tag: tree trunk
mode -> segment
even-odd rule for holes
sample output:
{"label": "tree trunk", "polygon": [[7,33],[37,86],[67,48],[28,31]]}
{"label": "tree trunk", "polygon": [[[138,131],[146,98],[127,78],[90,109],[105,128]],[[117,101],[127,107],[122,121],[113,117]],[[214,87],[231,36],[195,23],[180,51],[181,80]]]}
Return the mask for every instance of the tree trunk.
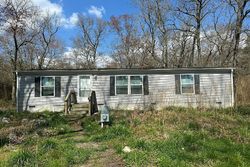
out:
{"label": "tree trunk", "polygon": [[18,52],[18,48],[19,50],[16,34],[16,32],[14,32],[13,36],[15,48],[14,54],[14,58],[13,67],[14,67],[13,69],[13,73],[12,88],[12,101],[13,105],[16,104],[16,83],[17,79],[16,72],[17,68]]}
{"label": "tree trunk", "polygon": [[195,34],[193,38],[192,48],[189,60],[188,67],[193,67],[194,66],[194,62],[193,64],[194,61],[194,59],[195,47],[196,39]]}
{"label": "tree trunk", "polygon": [[201,27],[200,22],[198,22],[196,36],[197,43],[196,41],[197,45],[197,57],[198,61],[197,64],[199,67],[202,63],[201,55],[201,51],[200,42],[201,44],[200,37],[200,25]]}

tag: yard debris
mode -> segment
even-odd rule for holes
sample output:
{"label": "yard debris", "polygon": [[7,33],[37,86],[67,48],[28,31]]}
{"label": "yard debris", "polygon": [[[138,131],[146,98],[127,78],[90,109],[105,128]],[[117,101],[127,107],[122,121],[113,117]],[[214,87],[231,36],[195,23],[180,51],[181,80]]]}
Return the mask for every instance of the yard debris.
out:
{"label": "yard debris", "polygon": [[126,146],[123,148],[123,152],[128,153],[132,151],[132,149],[130,147]]}
{"label": "yard debris", "polygon": [[22,122],[20,123],[25,124],[29,122],[28,119],[25,118],[20,121]]}
{"label": "yard debris", "polygon": [[37,121],[36,119],[34,123],[36,128],[37,127],[43,126],[47,124],[47,121],[43,119],[38,119]]}
{"label": "yard debris", "polygon": [[18,136],[17,133],[12,132],[8,135],[9,143],[14,144],[18,144],[22,143],[23,139],[23,137],[22,136]]}
{"label": "yard debris", "polygon": [[10,118],[4,117],[3,117],[1,121],[3,123],[8,123],[6,124],[10,123]]}

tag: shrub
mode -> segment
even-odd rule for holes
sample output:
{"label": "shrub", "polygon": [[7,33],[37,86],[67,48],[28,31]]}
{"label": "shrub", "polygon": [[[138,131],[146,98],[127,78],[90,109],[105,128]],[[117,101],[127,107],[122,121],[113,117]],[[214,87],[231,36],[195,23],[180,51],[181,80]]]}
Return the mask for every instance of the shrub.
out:
{"label": "shrub", "polygon": [[246,105],[244,106],[238,106],[237,108],[237,112],[243,115],[250,115],[250,105]]}

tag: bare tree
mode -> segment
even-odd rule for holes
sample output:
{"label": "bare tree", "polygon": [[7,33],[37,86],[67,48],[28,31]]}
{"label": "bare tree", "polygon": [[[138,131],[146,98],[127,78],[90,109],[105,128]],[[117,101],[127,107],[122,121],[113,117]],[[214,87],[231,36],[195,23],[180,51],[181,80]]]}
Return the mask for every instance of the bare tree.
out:
{"label": "bare tree", "polygon": [[103,20],[96,18],[96,19],[88,17],[82,16],[84,15],[79,15],[78,27],[81,32],[81,34],[74,39],[74,53],[77,58],[80,58],[81,62],[77,68],[81,66],[85,68],[91,69],[92,68],[96,68],[96,64],[97,58],[101,54],[98,52],[98,48],[99,48],[106,28],[106,24]]}
{"label": "bare tree", "polygon": [[192,51],[189,58],[189,66],[193,66],[194,65],[195,53],[196,48],[197,50],[197,61],[196,63],[199,67],[202,63],[201,50],[201,33],[202,23],[206,16],[210,13],[211,13],[211,10],[208,10],[208,7],[211,0],[180,0],[176,10],[179,14],[179,20],[186,25],[190,27],[188,30],[181,30],[184,31],[188,31],[193,33]]}
{"label": "bare tree", "polygon": [[38,26],[40,28],[39,33],[36,38],[35,44],[36,52],[36,56],[38,68],[39,69],[47,68],[53,60],[61,54],[63,50],[62,46],[56,35],[59,29],[60,23],[60,19],[55,15],[51,15],[47,13],[46,16],[42,17],[41,21],[39,21]]}
{"label": "bare tree", "polygon": [[236,16],[235,26],[234,35],[234,39],[233,56],[233,67],[237,67],[238,65],[238,60],[237,60],[239,49],[240,38],[242,33],[242,29],[243,23],[245,19],[249,14],[250,12],[250,8],[249,3],[250,5],[250,0],[227,0],[228,4],[232,7],[234,12],[235,12]]}
{"label": "bare tree", "polygon": [[[203,30],[204,36],[204,43],[205,45],[211,47],[208,50],[209,54],[205,55],[203,62],[203,65],[212,66],[231,66],[231,60],[233,49],[233,34],[234,20],[233,18],[234,14],[230,11],[223,7],[222,3],[219,9],[213,12],[213,18],[211,22],[211,24],[207,30]],[[223,20],[223,23],[220,21]]]}
{"label": "bare tree", "polygon": [[143,1],[137,0],[139,1],[135,1],[137,6],[139,7],[141,14],[141,24],[142,30],[144,34],[146,44],[144,46],[144,50],[146,50],[151,57],[162,67],[169,67],[169,55],[168,51],[169,39],[169,29],[168,24],[170,13],[170,6],[171,6],[168,0],[147,0]]}
{"label": "bare tree", "polygon": [[119,67],[127,68],[138,67],[140,63],[140,45],[141,45],[140,41],[140,37],[137,30],[138,30],[135,21],[133,17],[128,15],[123,15],[116,17],[112,16],[111,19],[110,23],[111,31],[112,31],[116,34],[114,49],[112,56],[115,62],[119,64]]}
{"label": "bare tree", "polygon": [[[9,54],[11,61],[12,67],[14,72],[18,69],[18,59],[21,58],[20,52],[21,48],[25,46],[27,44],[32,42],[37,33],[33,28],[32,19],[33,18],[37,15],[37,11],[35,5],[34,7],[30,0],[5,0],[0,4],[1,22],[4,33],[4,35],[9,37],[8,38],[12,40],[9,42],[9,46],[11,49],[11,53]],[[12,99],[15,104],[16,88],[16,74],[14,73],[13,77],[12,92]]]}

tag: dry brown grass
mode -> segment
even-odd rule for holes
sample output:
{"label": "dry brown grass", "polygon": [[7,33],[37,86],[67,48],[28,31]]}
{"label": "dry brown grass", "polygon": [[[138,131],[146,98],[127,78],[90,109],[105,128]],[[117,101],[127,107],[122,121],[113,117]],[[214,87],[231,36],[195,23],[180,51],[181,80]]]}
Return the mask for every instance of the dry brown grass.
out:
{"label": "dry brown grass", "polygon": [[249,117],[237,114],[228,109],[228,111],[208,109],[205,111],[193,109],[181,108],[168,108],[163,110],[159,111],[139,113],[135,111],[131,113],[131,124],[133,128],[133,132],[137,137],[142,138],[149,140],[153,139],[162,140],[167,139],[169,133],[174,132],[185,129],[192,129],[205,132],[218,138],[227,138],[239,143],[249,143],[250,141],[248,138],[247,131],[246,127],[242,127],[242,124],[246,125],[250,122]]}
{"label": "dry brown grass", "polygon": [[243,76],[239,76],[237,83],[237,104],[242,105],[250,105],[250,75],[241,75]]}

